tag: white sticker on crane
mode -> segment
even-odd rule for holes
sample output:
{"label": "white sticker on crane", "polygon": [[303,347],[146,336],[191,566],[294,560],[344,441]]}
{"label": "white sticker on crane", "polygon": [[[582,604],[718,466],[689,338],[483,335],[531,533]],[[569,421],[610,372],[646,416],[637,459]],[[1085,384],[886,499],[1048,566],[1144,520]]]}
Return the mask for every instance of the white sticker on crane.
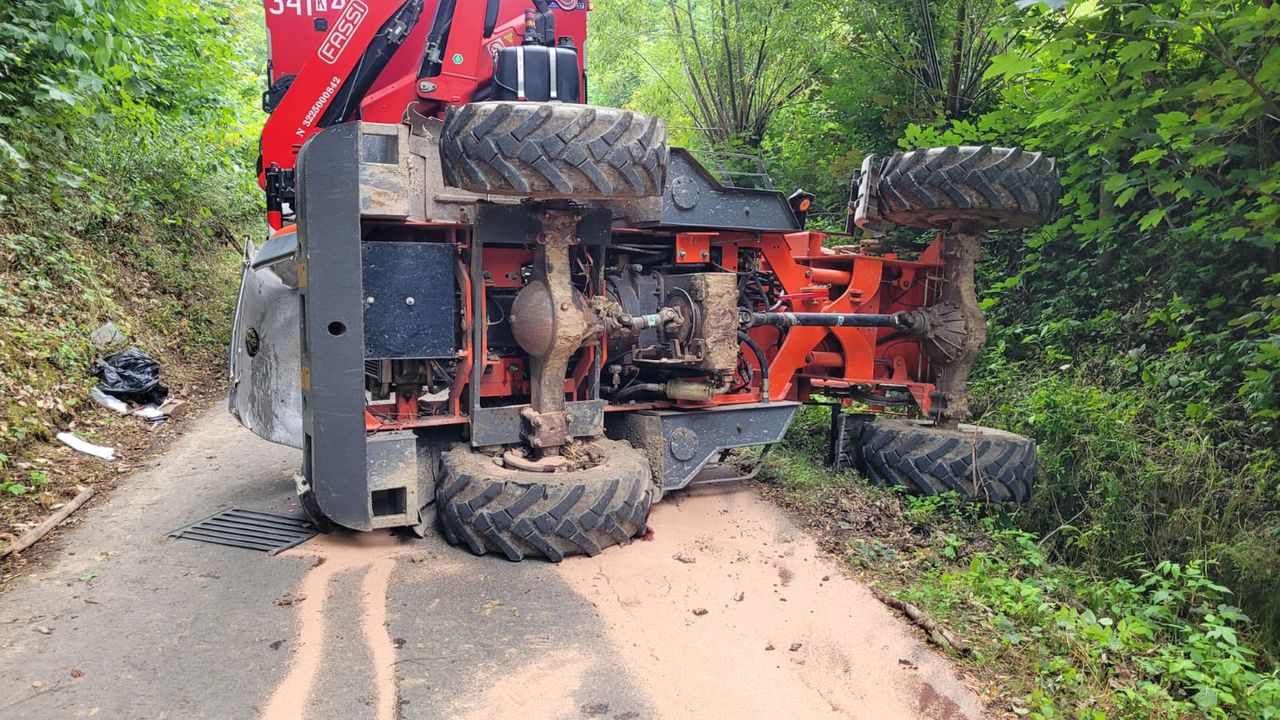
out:
{"label": "white sticker on crane", "polygon": [[266,0],[264,4],[269,15],[283,15],[289,13],[299,16],[312,17],[323,14],[330,10],[338,11],[344,9],[347,4],[347,0]]}
{"label": "white sticker on crane", "polygon": [[368,6],[360,0],[352,0],[335,23],[317,52],[318,56],[327,63],[334,64],[367,16],[368,12]]}

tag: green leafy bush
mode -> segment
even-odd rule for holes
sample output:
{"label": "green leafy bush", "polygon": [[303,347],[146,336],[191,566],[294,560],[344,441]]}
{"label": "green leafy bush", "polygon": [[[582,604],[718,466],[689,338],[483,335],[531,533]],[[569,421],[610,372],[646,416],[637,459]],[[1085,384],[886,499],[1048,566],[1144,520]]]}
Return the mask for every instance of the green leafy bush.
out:
{"label": "green leafy bush", "polygon": [[1177,564],[1166,561],[1138,572],[1135,580],[1097,578],[1048,562],[1031,534],[1019,531],[996,531],[997,548],[975,554],[968,566],[924,581],[923,586],[905,595],[935,604],[938,597],[967,598],[986,612],[982,624],[995,640],[983,661],[999,663],[1003,655],[1019,654],[1034,664],[1033,688],[1014,710],[1031,718],[1153,718],[1157,717],[1266,718],[1280,717],[1280,675],[1263,669],[1255,652],[1242,644],[1241,637],[1248,627],[1248,617],[1227,602],[1230,591],[1209,579],[1204,563]]}
{"label": "green leafy bush", "polygon": [[1273,552],[1280,535],[1280,233],[1280,124],[1275,120],[1280,87],[1280,7],[1268,3],[1186,2],[1132,3],[1104,0],[1033,7],[1002,21],[1021,38],[987,72],[1007,82],[1000,104],[975,117],[909,126],[900,142],[905,147],[970,143],[1016,144],[1056,156],[1063,174],[1063,212],[1055,223],[1038,231],[1002,234],[987,245],[983,296],[991,327],[986,366],[977,375],[977,389],[988,411],[984,421],[1034,435],[1040,442],[1045,472],[1040,496],[1019,518],[1024,528],[1049,536],[1054,557],[1108,572],[1120,572],[1134,557],[1146,562],[1210,560],[1274,643],[1280,636],[1280,560]]}
{"label": "green leafy bush", "polygon": [[0,452],[17,452],[32,438],[46,438],[84,403],[95,353],[88,338],[97,325],[112,320],[147,351],[168,362],[214,359],[229,320],[240,236],[256,222],[259,202],[252,171],[256,140],[260,7],[243,0],[192,5],[171,0],[79,0],[65,3],[18,3],[0,7]]}

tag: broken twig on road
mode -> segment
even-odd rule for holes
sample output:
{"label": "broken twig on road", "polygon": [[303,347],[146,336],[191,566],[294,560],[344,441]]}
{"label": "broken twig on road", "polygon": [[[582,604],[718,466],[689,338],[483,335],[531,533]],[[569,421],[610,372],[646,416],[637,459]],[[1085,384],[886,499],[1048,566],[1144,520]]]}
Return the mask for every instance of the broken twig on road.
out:
{"label": "broken twig on road", "polygon": [[876,588],[871,588],[871,592],[880,602],[905,614],[910,620],[928,633],[931,641],[944,648],[953,650],[959,654],[966,655],[971,652],[971,648],[947,629],[938,623],[918,607],[890,595]]}
{"label": "broken twig on road", "polygon": [[86,487],[79,492],[76,497],[55,512],[34,528],[25,533],[12,544],[0,552],[0,559],[10,554],[22,552],[33,545],[92,497],[95,491],[94,487]]}

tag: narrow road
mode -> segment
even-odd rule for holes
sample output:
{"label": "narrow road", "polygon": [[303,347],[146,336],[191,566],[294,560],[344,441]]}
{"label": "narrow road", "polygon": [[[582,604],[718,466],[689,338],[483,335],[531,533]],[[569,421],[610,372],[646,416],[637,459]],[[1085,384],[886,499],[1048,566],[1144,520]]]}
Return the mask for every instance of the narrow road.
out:
{"label": "narrow road", "polygon": [[860,585],[844,577],[783,514],[748,488],[717,486],[671,496],[653,511],[652,539],[557,565],[475,557],[434,537],[411,541],[383,533],[320,537],[279,556],[166,538],[168,532],[230,506],[280,511],[292,509],[296,451],[261,442],[216,408],[191,421],[186,435],[149,469],[131,478],[66,534],[61,557],[0,596],[0,718],[256,718],[274,719],[583,718],[981,718],[981,703],[936,656]]}

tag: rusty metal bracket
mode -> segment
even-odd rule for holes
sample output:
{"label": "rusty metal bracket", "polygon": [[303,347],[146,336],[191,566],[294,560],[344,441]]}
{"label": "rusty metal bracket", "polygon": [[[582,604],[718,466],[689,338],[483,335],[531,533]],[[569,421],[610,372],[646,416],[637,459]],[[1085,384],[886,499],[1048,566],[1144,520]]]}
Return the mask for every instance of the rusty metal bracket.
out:
{"label": "rusty metal bracket", "polygon": [[584,295],[572,285],[570,249],[579,243],[577,234],[578,218],[574,210],[555,208],[538,211],[540,231],[537,235],[531,280],[518,294],[512,306],[510,322],[515,340],[529,355],[531,385],[530,404],[520,415],[529,423],[528,443],[545,454],[553,454],[569,440],[568,421],[565,415],[565,379],[571,357],[586,343],[603,337],[604,328]]}
{"label": "rusty metal bracket", "polygon": [[[524,442],[528,424],[522,417],[522,413],[529,405],[508,406],[480,408],[473,413],[471,427],[471,444],[477,447],[482,446],[505,445]],[[566,433],[569,438],[590,437],[603,435],[605,400],[600,400],[568,401],[565,406]]]}

